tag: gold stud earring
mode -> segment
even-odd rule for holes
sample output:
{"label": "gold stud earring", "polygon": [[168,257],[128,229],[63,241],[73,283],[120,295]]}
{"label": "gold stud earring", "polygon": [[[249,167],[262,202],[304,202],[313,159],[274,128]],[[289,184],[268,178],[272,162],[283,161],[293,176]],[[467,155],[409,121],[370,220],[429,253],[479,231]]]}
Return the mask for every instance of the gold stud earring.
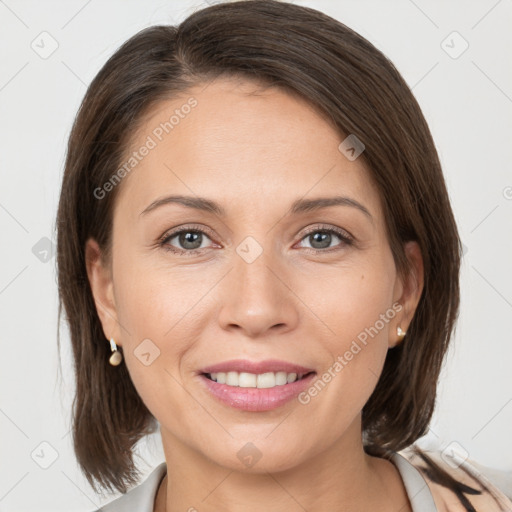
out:
{"label": "gold stud earring", "polygon": [[399,339],[398,341],[401,342],[404,338],[406,334],[406,332],[402,330],[402,329],[399,325],[397,328],[397,335]]}
{"label": "gold stud earring", "polygon": [[122,353],[117,350],[117,347],[115,342],[113,338],[112,339],[111,337],[110,342],[112,353],[109,359],[109,363],[113,366],[117,366],[122,362],[123,358],[123,357]]}

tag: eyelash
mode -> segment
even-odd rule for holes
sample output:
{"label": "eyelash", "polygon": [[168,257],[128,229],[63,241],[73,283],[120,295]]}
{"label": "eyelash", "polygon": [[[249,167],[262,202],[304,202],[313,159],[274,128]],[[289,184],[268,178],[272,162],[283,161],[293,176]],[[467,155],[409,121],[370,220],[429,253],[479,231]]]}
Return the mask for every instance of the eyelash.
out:
{"label": "eyelash", "polygon": [[[191,232],[204,234],[211,238],[212,234],[207,230],[198,226],[190,225],[175,231],[167,232],[159,239],[158,244],[164,250],[177,254],[189,256],[193,256],[201,252],[204,248],[189,250],[178,249],[167,242],[181,233]],[[354,238],[345,231],[338,228],[323,226],[313,226],[315,227],[309,228],[299,241],[301,241],[311,234],[317,232],[333,234],[339,237],[342,243],[337,246],[325,249],[303,248],[304,249],[315,254],[322,253],[330,253],[339,250],[341,250],[342,246],[352,246],[354,242]]]}

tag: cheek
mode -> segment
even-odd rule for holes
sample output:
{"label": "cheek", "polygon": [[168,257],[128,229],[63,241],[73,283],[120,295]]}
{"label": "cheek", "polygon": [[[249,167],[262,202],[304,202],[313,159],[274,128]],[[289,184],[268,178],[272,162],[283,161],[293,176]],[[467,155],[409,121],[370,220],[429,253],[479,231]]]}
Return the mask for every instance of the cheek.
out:
{"label": "cheek", "polygon": [[[303,302],[322,323],[318,324],[332,341],[332,354],[344,352],[348,343],[362,333],[361,337],[378,322],[377,329],[381,335],[379,339],[386,338],[389,321],[396,315],[392,305],[394,281],[394,263],[385,257],[374,258],[372,254],[360,255],[342,266],[332,267],[317,276],[307,275],[302,279],[297,295],[303,298]],[[382,314],[387,317],[388,322],[381,323]]]}
{"label": "cheek", "polygon": [[162,403],[177,403],[186,398],[181,387],[193,369],[190,361],[190,356],[195,345],[206,329],[213,296],[206,295],[219,278],[206,272],[199,273],[191,268],[172,269],[146,265],[143,259],[131,260],[125,257],[118,264],[116,282],[116,307],[119,321],[122,326],[122,341],[126,364],[133,382],[142,399],[155,416]]}
{"label": "cheek", "polygon": [[159,421],[168,426],[174,425],[174,429],[179,430],[179,423],[172,411],[181,410],[187,407],[191,408],[190,397],[184,389],[187,369],[187,355],[202,331],[200,308],[193,308],[199,299],[196,295],[200,292],[196,288],[167,274],[161,270],[149,269],[141,270],[140,265],[137,272],[125,270],[119,272],[118,293],[120,298],[117,310],[122,325],[123,347],[126,365],[135,388],[148,409]]}
{"label": "cheek", "polygon": [[304,287],[303,294],[309,289],[309,301],[314,305],[313,310],[322,321],[321,328],[325,335],[318,337],[318,323],[315,331],[323,352],[325,364],[314,388],[310,388],[303,397],[303,402],[317,402],[316,406],[337,416],[340,421],[345,421],[347,413],[351,417],[361,410],[376,386],[387,354],[390,325],[397,313],[399,306],[393,307],[394,266],[391,260],[383,258],[376,260],[368,259],[356,268],[346,269],[337,269],[329,275],[327,280],[328,286]]}
{"label": "cheek", "polygon": [[134,257],[130,259],[124,258],[118,264],[116,282],[116,306],[119,321],[126,327],[122,334],[127,336],[131,345],[141,342],[144,338],[150,338],[158,345],[172,341],[172,345],[177,347],[183,331],[188,332],[191,323],[196,326],[198,322],[191,322],[191,318],[196,318],[203,307],[201,302],[209,288],[209,282],[214,278],[206,272],[194,271],[193,267],[181,268],[163,267],[147,259]]}

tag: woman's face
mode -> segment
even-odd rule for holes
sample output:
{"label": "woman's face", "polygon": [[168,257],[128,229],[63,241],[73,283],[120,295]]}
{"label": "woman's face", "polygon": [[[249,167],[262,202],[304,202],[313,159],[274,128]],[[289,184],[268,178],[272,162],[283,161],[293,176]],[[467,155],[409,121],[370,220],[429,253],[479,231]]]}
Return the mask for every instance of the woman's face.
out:
{"label": "woman's face", "polygon": [[[255,83],[224,79],[195,88],[177,99],[160,103],[149,115],[131,147],[138,162],[122,180],[114,211],[112,273],[97,266],[90,267],[90,276],[106,338],[113,337],[123,349],[124,359],[139,395],[160,423],[165,450],[183,449],[226,467],[250,470],[254,462],[254,471],[288,469],[308,460],[338,443],[349,449],[361,440],[360,412],[377,384],[388,348],[397,342],[396,326],[407,328],[421,292],[399,279],[387,240],[380,198],[361,159],[349,159],[338,147],[344,138],[304,101],[273,88],[254,94]],[[250,375],[227,374],[227,383],[210,381],[203,373],[207,367],[234,360],[258,362],[277,359],[276,366],[232,367]],[[295,373],[285,363],[314,371],[304,382],[282,384],[283,374]],[[316,199],[348,198],[319,208]],[[189,197],[189,205],[164,200],[170,196]],[[259,378],[257,374],[279,371],[274,388],[275,373]],[[418,256],[416,244],[409,244],[410,254]],[[199,197],[207,207],[198,209]]]}

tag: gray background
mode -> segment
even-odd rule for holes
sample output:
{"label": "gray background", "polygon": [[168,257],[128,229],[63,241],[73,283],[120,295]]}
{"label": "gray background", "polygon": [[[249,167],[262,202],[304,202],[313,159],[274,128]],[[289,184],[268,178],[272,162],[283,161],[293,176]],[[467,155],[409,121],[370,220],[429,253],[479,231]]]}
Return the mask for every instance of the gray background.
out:
{"label": "gray background", "polygon": [[[54,224],[67,139],[75,113],[89,83],[115,49],[139,30],[153,24],[175,24],[206,3],[187,1],[45,1],[0,0],[0,39],[3,50],[0,59],[0,232],[2,236],[0,275],[1,396],[0,411],[0,511],[88,511],[113,498],[96,496],[79,471],[71,446],[69,413],[74,389],[68,333],[63,324],[62,332],[64,379],[58,380],[57,325],[57,297],[54,249]],[[511,46],[512,0],[452,1],[296,1],[300,4],[314,7],[335,17],[371,41],[392,60],[412,88],[429,123],[438,148],[461,237],[466,248],[462,269],[462,309],[455,338],[441,376],[438,405],[428,434],[419,444],[432,449],[451,449],[498,471],[512,482],[512,380],[510,367],[512,359],[512,174],[511,170],[512,96]],[[140,445],[140,466],[147,475],[157,463],[164,460],[158,435]]]}

